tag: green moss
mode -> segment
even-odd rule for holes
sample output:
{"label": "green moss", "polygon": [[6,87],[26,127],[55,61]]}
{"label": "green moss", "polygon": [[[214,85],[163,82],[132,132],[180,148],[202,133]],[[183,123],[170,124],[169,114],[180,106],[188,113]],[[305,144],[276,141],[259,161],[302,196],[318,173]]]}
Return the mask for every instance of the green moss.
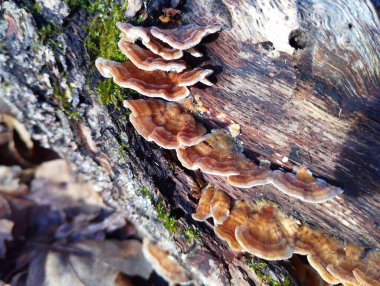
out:
{"label": "green moss", "polygon": [[253,270],[260,279],[265,275],[263,271],[268,265],[266,262],[261,261],[253,259],[249,259],[247,262],[248,266]]}
{"label": "green moss", "polygon": [[[89,56],[92,61],[99,57],[103,57],[111,60],[120,61],[125,61],[126,59],[117,46],[120,36],[120,30],[116,27],[116,23],[124,21],[124,13],[127,7],[127,1],[125,1],[123,5],[120,6],[118,2],[114,0],[98,0],[87,6],[85,0],[67,0],[75,5],[83,7],[92,15],[88,25],[83,28],[89,32],[85,40],[85,46]],[[133,91],[121,88],[114,83],[111,79],[100,81],[96,87],[96,91],[101,104],[106,105],[112,104],[118,108],[121,101],[127,98]]]}
{"label": "green moss", "polygon": [[53,25],[49,24],[46,25],[41,27],[37,32],[38,36],[39,36],[40,42],[41,44],[45,44],[45,41],[50,37],[53,32]]}
{"label": "green moss", "polygon": [[264,272],[265,268],[269,267],[268,266],[266,262],[258,260],[253,259],[249,259],[247,262],[248,266],[254,271],[258,278],[267,283],[268,285],[273,286],[290,286],[293,284],[289,276],[287,274],[285,277],[283,282],[276,281]]}
{"label": "green moss", "polygon": [[143,186],[143,187],[137,190],[136,193],[138,195],[143,196],[149,199],[151,199],[151,194],[149,190],[146,186]]}
{"label": "green moss", "polygon": [[98,95],[99,100],[102,105],[106,105],[113,104],[117,107],[119,106],[119,103],[128,97],[128,92],[124,89],[118,86],[114,83],[112,79],[109,79],[105,80],[100,80],[98,84],[95,89]]}
{"label": "green moss", "polygon": [[183,232],[184,237],[186,241],[189,241],[193,239],[198,239],[200,238],[200,234],[199,229],[198,229],[193,225],[186,227]]}
{"label": "green moss", "polygon": [[159,200],[156,205],[155,207],[158,215],[158,217],[163,223],[164,227],[168,230],[170,234],[172,234],[178,231],[178,228],[176,223],[176,219],[170,215],[170,212],[168,211],[164,201],[163,200]]}
{"label": "green moss", "polygon": [[40,14],[42,13],[42,9],[38,2],[36,1],[33,5],[31,11],[32,13],[36,13]]}
{"label": "green moss", "polygon": [[59,105],[66,115],[73,119],[77,119],[76,120],[80,118],[79,112],[73,109],[73,108],[70,102],[69,103],[69,99],[65,93],[61,91],[60,87],[56,84],[54,83],[53,85],[54,95],[58,100],[59,98]]}
{"label": "green moss", "polygon": [[84,8],[84,9],[88,10],[91,5],[90,5],[89,1],[85,0],[64,0],[65,3],[72,9],[80,8]]}
{"label": "green moss", "polygon": [[121,7],[116,1],[110,0],[101,1],[97,0],[87,8],[88,12],[94,15],[86,28],[88,31],[88,35],[85,41],[86,48],[91,58],[102,57],[112,60],[120,61],[125,60],[125,56],[120,51],[117,45],[121,31],[116,27],[116,23],[124,20],[124,13],[127,7],[127,0]]}
{"label": "green moss", "polygon": [[125,155],[124,150],[128,148],[129,146],[129,144],[125,142],[123,142],[118,148],[118,152],[122,160],[125,160]]}

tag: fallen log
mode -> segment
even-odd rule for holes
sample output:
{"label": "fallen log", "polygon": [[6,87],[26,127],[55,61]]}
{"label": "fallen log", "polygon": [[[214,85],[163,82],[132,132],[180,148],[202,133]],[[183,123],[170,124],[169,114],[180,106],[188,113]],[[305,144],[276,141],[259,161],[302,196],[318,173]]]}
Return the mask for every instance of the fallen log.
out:
{"label": "fallen log", "polygon": [[[87,56],[85,42],[88,33],[83,27],[89,14],[82,7],[70,7],[58,0],[49,8],[39,1],[43,14],[10,1],[2,2],[1,37],[4,43],[0,47],[1,92],[0,111],[14,115],[25,124],[34,139],[51,148],[69,161],[84,178],[93,182],[108,203],[117,208],[124,209],[132,221],[176,256],[190,271],[195,281],[219,285],[231,283],[239,284],[270,283],[267,276],[283,283],[290,277],[284,262],[270,262],[260,271],[251,256],[230,251],[225,243],[215,236],[210,222],[198,223],[191,218],[200,196],[200,190],[209,181],[238,199],[251,200],[268,199],[277,203],[282,211],[319,230],[347,241],[358,243],[372,248],[380,246],[380,195],[378,191],[380,172],[378,135],[380,131],[379,32],[379,20],[375,4],[368,1],[282,1],[187,1],[181,6],[183,23],[205,24],[215,22],[223,26],[222,32],[205,40],[201,52],[206,56],[198,60],[192,58],[190,63],[195,66],[201,65],[214,70],[213,87],[196,86],[190,88],[191,96],[198,96],[208,112],[198,114],[198,119],[210,130],[214,128],[227,129],[233,123],[240,125],[241,134],[236,138],[242,141],[247,156],[254,160],[269,160],[278,168],[290,170],[301,167],[309,168],[315,174],[344,189],[344,193],[331,201],[321,204],[310,204],[288,197],[269,186],[240,189],[229,186],[224,179],[187,170],[180,165],[173,151],[164,150],[140,137],[128,122],[125,109],[113,105],[101,106],[94,90],[99,76],[93,72],[94,61]],[[59,48],[50,42],[35,38],[35,33],[48,20],[54,24],[60,32],[44,36],[58,42]],[[159,11],[158,2],[147,6],[147,11]]]}

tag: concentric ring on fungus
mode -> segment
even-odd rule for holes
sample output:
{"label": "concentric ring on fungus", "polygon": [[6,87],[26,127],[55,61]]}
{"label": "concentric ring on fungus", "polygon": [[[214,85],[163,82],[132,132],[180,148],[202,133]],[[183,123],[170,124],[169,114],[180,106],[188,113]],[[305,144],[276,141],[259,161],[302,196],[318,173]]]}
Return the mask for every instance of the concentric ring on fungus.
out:
{"label": "concentric ring on fungus", "polygon": [[294,219],[288,218],[281,213],[274,205],[264,202],[263,205],[258,205],[259,209],[258,211],[251,214],[248,219],[248,224],[237,226],[235,230],[235,236],[242,249],[260,258],[268,260],[282,260],[290,258],[293,254],[295,243],[295,237],[298,230],[298,221]]}
{"label": "concentric ring on fungus", "polygon": [[156,71],[154,70],[181,72],[186,69],[186,65],[185,61],[181,60],[165,60],[160,56],[154,53],[149,50],[142,48],[136,44],[130,42],[122,37],[118,43],[118,46],[122,53],[130,60],[139,68],[143,70],[150,71]]}
{"label": "concentric ring on fungus", "polygon": [[124,101],[124,106],[130,109],[132,112],[129,118],[136,131],[148,141],[152,141],[166,149],[174,149],[186,146],[191,146],[197,144],[203,140],[204,136],[207,131],[203,125],[197,122],[193,116],[185,111],[179,104],[168,102],[158,99],[141,99],[139,100],[128,100]]}
{"label": "concentric ring on fungus", "polygon": [[121,63],[105,59],[106,58],[98,58],[95,63],[97,68],[102,75],[107,78],[113,78],[114,82],[118,85],[125,88],[130,88],[146,96],[162,98],[171,101],[177,101],[187,97],[190,93],[187,87],[203,80],[214,71],[211,70],[198,68],[180,73],[157,71],[144,71],[135,66],[132,62],[128,61]]}

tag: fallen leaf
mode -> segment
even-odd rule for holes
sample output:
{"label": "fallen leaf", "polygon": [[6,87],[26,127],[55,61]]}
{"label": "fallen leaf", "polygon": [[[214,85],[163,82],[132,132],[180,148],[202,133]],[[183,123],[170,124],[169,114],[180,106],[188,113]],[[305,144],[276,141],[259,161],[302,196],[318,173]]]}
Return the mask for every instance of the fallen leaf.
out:
{"label": "fallen leaf", "polygon": [[46,256],[37,256],[31,264],[27,281],[30,286],[42,285],[47,286],[59,285],[62,286],[81,286],[85,285],[98,286],[133,285],[127,284],[127,280],[120,273],[130,276],[139,276],[146,279],[150,276],[152,269],[149,263],[144,259],[141,248],[141,243],[136,240],[119,241],[113,240],[107,240],[105,241],[85,241],[73,244],[66,248],[61,246],[62,250],[50,250]]}

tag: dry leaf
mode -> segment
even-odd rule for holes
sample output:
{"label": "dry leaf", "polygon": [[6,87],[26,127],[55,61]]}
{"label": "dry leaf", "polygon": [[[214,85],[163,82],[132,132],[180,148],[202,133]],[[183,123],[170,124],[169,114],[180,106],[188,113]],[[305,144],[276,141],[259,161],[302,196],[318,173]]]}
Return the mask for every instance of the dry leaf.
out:
{"label": "dry leaf", "polygon": [[[120,276],[120,272],[130,276],[139,276],[146,279],[150,276],[152,269],[149,263],[144,259],[141,249],[141,243],[136,240],[118,241],[110,240],[104,241],[85,241],[73,244],[59,251],[49,251],[46,257],[37,256],[31,264],[31,268],[28,277],[28,286],[34,286],[38,285],[51,286],[55,285],[66,286],[85,286],[89,285],[94,286],[106,286],[123,285]],[[35,271],[39,271],[42,276],[36,277]]]}

